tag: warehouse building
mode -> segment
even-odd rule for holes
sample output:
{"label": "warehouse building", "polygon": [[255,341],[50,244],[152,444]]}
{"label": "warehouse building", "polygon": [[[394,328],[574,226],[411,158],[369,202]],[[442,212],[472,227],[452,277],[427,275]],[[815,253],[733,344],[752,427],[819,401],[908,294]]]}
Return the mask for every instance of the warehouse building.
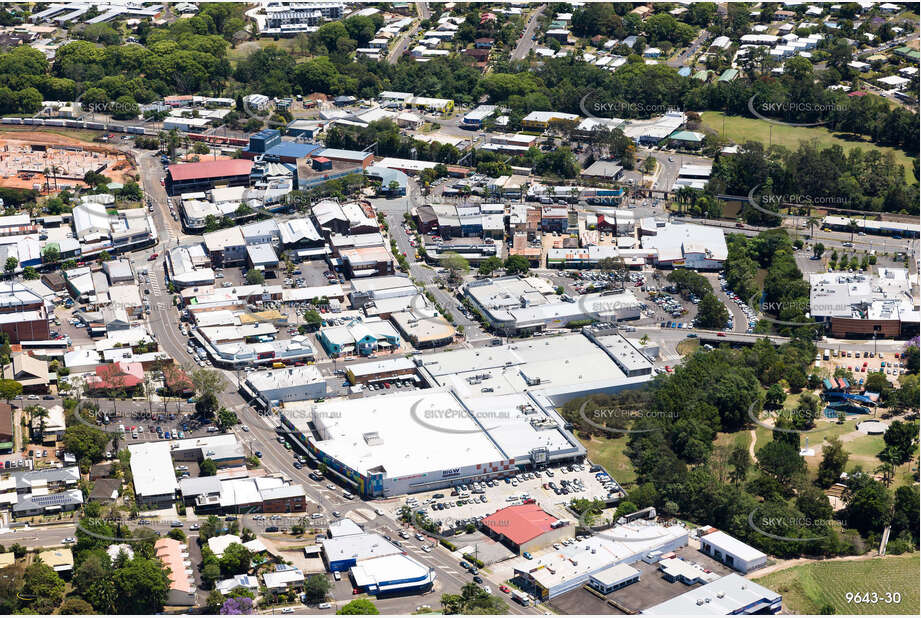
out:
{"label": "warehouse building", "polygon": [[767,560],[766,554],[721,531],[715,531],[700,537],[700,551],[744,574],[748,573],[765,565]]}
{"label": "warehouse building", "polygon": [[546,512],[536,503],[532,502],[503,508],[481,520],[480,527],[490,537],[504,544],[519,555],[525,552],[535,552],[574,535],[575,531],[572,523],[559,520]]}
{"label": "warehouse building", "polygon": [[666,553],[688,545],[688,533],[682,525],[668,526],[642,521],[636,521],[631,523],[617,526],[604,532],[529,560],[522,558],[515,559],[512,564],[515,576],[513,580],[524,590],[542,601],[546,601],[587,584],[592,576],[601,576],[604,583],[610,579],[602,574],[613,566],[621,564],[629,565],[643,559],[649,554],[655,552]]}
{"label": "warehouse building", "polygon": [[759,584],[733,573],[644,610],[643,614],[674,616],[701,615],[769,615],[780,614],[782,607],[782,596]]}

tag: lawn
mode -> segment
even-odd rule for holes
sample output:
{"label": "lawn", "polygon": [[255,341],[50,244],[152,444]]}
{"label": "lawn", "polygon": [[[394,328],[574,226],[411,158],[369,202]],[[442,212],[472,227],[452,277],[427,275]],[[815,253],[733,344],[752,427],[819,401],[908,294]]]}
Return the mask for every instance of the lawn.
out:
{"label": "lawn", "polygon": [[635,483],[636,475],[631,462],[624,452],[626,448],[628,437],[624,436],[617,438],[604,438],[594,437],[589,441],[582,440],[588,451],[588,456],[592,463],[603,466],[619,484],[624,485]]}
{"label": "lawn", "polygon": [[[783,595],[784,613],[803,614],[818,614],[820,609],[827,604],[833,606],[836,614],[894,614],[919,615],[919,553],[908,555],[865,560],[835,561],[818,562],[797,566],[770,574],[754,581]],[[876,593],[881,600],[876,603],[849,603],[845,595],[849,593]],[[886,593],[901,594],[900,602],[885,603]]]}
{"label": "lawn", "polygon": [[227,57],[232,62],[236,62],[245,58],[258,49],[263,49],[273,45],[292,54],[297,62],[304,60],[307,56],[301,56],[296,44],[296,38],[282,38],[275,40],[267,37],[248,41],[239,44],[234,48],[227,50]]}
{"label": "lawn", "polygon": [[782,145],[791,150],[796,149],[801,141],[815,139],[824,145],[840,145],[846,152],[855,147],[865,150],[876,149],[884,152],[892,152],[896,163],[904,166],[906,182],[914,182],[912,159],[904,151],[890,147],[875,145],[863,136],[832,131],[823,127],[794,127],[768,122],[760,119],[726,115],[721,112],[708,111],[701,114],[703,124],[720,133],[726,132],[723,136],[737,143],[743,143],[751,140]]}

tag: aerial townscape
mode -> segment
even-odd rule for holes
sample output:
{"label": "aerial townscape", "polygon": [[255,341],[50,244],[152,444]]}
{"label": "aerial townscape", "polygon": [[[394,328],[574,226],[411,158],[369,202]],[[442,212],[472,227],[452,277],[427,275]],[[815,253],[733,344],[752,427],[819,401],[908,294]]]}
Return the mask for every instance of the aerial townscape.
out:
{"label": "aerial townscape", "polygon": [[919,154],[919,4],[915,2],[528,2],[524,1],[430,2],[57,0],[0,5],[0,613],[106,615],[210,614],[920,615],[919,328],[921,324]]}

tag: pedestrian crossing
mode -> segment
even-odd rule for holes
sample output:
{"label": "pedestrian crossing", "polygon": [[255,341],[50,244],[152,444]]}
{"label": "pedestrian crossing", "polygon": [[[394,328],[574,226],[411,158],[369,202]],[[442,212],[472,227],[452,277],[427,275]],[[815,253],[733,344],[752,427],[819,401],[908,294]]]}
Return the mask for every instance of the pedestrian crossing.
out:
{"label": "pedestrian crossing", "polygon": [[162,292],[159,281],[158,277],[154,274],[154,275],[150,277],[150,286],[152,293],[156,296],[161,296]]}

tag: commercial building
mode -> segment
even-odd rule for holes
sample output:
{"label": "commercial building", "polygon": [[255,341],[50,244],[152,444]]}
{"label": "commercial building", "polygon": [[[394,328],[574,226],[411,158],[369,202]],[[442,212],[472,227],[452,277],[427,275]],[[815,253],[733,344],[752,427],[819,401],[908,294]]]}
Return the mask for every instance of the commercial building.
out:
{"label": "commercial building", "polygon": [[351,364],[346,367],[346,374],[353,385],[384,381],[395,378],[416,378],[416,364],[411,360],[404,357],[394,357],[380,360]]}
{"label": "commercial building", "polygon": [[322,328],[316,337],[329,355],[334,356],[353,354],[367,356],[381,349],[395,349],[401,346],[400,336],[391,324],[378,318],[362,321],[356,319],[344,325]]}
{"label": "commercial building", "polygon": [[167,192],[170,196],[188,192],[203,191],[222,186],[248,186],[253,168],[253,161],[246,159],[232,159],[171,165],[168,169],[165,182]]}
{"label": "commercial building", "polygon": [[565,428],[561,418],[526,394],[516,394],[500,397],[463,398],[442,388],[408,394],[399,393],[368,399],[338,400],[300,407],[288,406],[282,413],[282,422],[331,471],[354,485],[358,492],[366,496],[391,496],[451,486],[457,483],[499,477],[516,473],[519,467],[529,467],[561,460],[575,461],[584,458],[585,450]]}
{"label": "commercial building", "polygon": [[579,115],[559,112],[543,111],[533,111],[523,118],[521,121],[522,126],[528,128],[546,129],[554,122],[564,122],[566,121],[575,123],[580,120]]}
{"label": "commercial building", "polygon": [[444,346],[453,343],[456,331],[451,323],[437,313],[434,309],[411,307],[405,310],[390,313],[390,319],[396,326],[402,337],[417,349],[428,349]]}
{"label": "commercial building", "polygon": [[[651,360],[638,358],[621,360],[617,357],[629,348],[631,358],[636,351],[632,345],[622,344],[624,337],[614,334],[605,337],[605,329],[598,328],[559,336],[518,340],[502,345],[471,349],[458,349],[417,357],[418,374],[429,386],[455,389],[462,397],[477,397],[526,392],[539,398],[542,407],[547,401],[559,406],[571,399],[595,393],[612,393],[623,389],[638,387],[651,379]],[[646,365],[644,369],[635,368],[635,375],[628,375],[621,369],[622,365],[631,367],[642,362]]]}
{"label": "commercial building", "polygon": [[[652,552],[670,552],[687,545],[688,533],[682,525],[667,526],[643,521],[638,521],[621,525],[573,544],[536,557],[531,560],[516,558],[512,564],[516,582],[526,591],[544,602],[588,583],[591,577],[600,575],[613,566],[621,564],[629,565],[643,559]],[[602,575],[602,581],[608,581],[606,577]]]}
{"label": "commercial building", "polygon": [[840,272],[810,274],[810,316],[824,324],[832,337],[886,337],[909,338],[918,334],[921,315],[917,293],[917,282],[913,283],[909,271],[901,268],[879,268],[877,274],[844,273]]}
{"label": "commercial building", "polygon": [[131,455],[130,462],[137,503],[142,508],[167,508],[173,505],[178,487],[172,460],[170,442],[149,442],[129,445],[128,449]]}
{"label": "commercial building", "polygon": [[702,615],[767,615],[780,614],[782,607],[782,596],[756,583],[737,574],[733,573],[644,610],[642,614],[675,616]]}
{"label": "commercial building", "polygon": [[516,553],[535,552],[551,545],[558,541],[573,536],[575,527],[569,522],[562,521],[544,511],[538,504],[532,502],[503,508],[481,520],[480,527],[490,537],[506,545]]}
{"label": "commercial building", "polygon": [[323,557],[331,573],[348,571],[355,586],[360,591],[376,595],[400,593],[405,594],[425,592],[431,588],[435,578],[434,570],[418,562],[400,548],[375,533],[366,533],[350,519],[344,519],[330,525],[328,538],[322,541]]}
{"label": "commercial building", "polygon": [[855,223],[858,230],[868,234],[888,236],[899,238],[918,238],[921,233],[921,226],[917,223],[897,221],[879,221],[836,216],[825,216],[822,221],[822,227],[827,227],[835,231],[851,232],[851,222]]}
{"label": "commercial building", "polygon": [[728,255],[724,232],[721,228],[691,224],[679,224],[645,219],[641,221],[642,245],[643,249],[656,251],[655,263],[661,266],[684,267],[702,270],[716,270],[721,269]]}
{"label": "commercial building", "polygon": [[246,379],[246,383],[250,390],[260,398],[264,407],[268,407],[275,402],[300,401],[317,399],[325,397],[327,384],[316,365],[304,365],[306,366],[251,372]]}
{"label": "commercial building", "polygon": [[553,328],[563,328],[572,323],[587,320],[612,321],[636,319],[641,316],[641,304],[630,291],[617,294],[591,294],[578,297],[556,296],[553,286],[548,286],[545,281],[534,277],[508,276],[471,282],[464,287],[464,293],[480,311],[494,329],[504,334],[514,335],[537,332]]}
{"label": "commercial building", "polygon": [[50,339],[50,329],[48,319],[48,312],[43,298],[20,283],[13,280],[0,284],[0,331],[8,336],[12,345],[26,341],[44,341]]}
{"label": "commercial building", "polygon": [[766,554],[721,531],[715,531],[700,537],[700,551],[744,574],[762,567],[766,564],[767,560]]}

